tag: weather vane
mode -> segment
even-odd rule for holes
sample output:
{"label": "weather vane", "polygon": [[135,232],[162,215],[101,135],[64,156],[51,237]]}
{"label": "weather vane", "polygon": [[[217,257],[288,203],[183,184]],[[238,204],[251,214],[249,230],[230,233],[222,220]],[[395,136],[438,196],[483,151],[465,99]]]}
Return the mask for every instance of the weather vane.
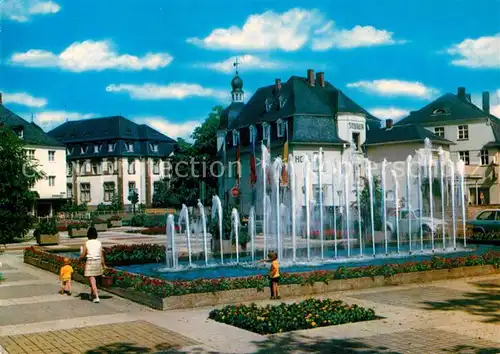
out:
{"label": "weather vane", "polygon": [[240,64],[238,60],[238,57],[236,57],[235,59],[235,63],[234,61],[233,65],[236,69],[236,75],[238,75],[238,67]]}

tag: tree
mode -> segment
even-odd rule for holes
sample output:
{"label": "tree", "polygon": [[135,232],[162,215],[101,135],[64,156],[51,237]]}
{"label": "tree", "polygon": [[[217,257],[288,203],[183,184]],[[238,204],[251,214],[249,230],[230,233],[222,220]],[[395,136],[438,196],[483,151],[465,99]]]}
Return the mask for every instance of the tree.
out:
{"label": "tree", "polygon": [[[180,137],[177,141],[177,146],[171,159],[172,175],[170,179],[166,179],[156,184],[155,191],[153,195],[153,207],[181,207],[182,204],[191,205],[195,205],[200,197],[200,190],[201,182],[205,182],[205,195],[210,196],[216,194],[217,190],[218,178],[211,173],[211,166],[217,159],[217,131],[223,107],[216,105],[212,110],[205,122],[194,130],[191,136],[195,143],[190,144]],[[211,200],[208,197],[206,201]]]}
{"label": "tree", "polygon": [[38,197],[38,193],[31,190],[35,183],[44,176],[37,170],[37,166],[26,154],[22,140],[10,129],[6,126],[0,125],[0,243],[4,244],[12,242],[14,238],[24,236],[32,226],[34,222],[34,218],[31,213]]}
{"label": "tree", "polygon": [[128,197],[128,200],[132,203],[133,207],[133,214],[135,214],[135,207],[139,200],[137,191],[133,190]]}
{"label": "tree", "polygon": [[382,209],[382,194],[381,183],[380,178],[376,177],[373,178],[373,201],[370,200],[370,196],[369,183],[368,179],[363,177],[364,181],[364,187],[360,194],[360,205],[362,220],[362,228],[366,230],[371,228],[371,208],[370,206],[373,202],[374,226],[375,231],[379,231],[383,230]]}

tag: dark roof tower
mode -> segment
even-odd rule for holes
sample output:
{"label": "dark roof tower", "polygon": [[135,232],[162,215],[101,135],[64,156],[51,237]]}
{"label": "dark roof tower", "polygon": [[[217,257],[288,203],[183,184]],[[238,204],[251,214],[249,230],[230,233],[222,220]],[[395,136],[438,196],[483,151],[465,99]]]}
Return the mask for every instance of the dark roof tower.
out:
{"label": "dark roof tower", "polygon": [[230,105],[222,112],[220,119],[219,129],[223,130],[227,129],[229,125],[235,122],[238,117],[244,106],[244,100],[243,81],[240,77],[238,73],[238,67],[240,64],[237,57],[233,65],[236,68],[235,75],[231,81],[231,93],[232,101]]}
{"label": "dark roof tower", "polygon": [[244,99],[243,82],[238,73],[238,66],[240,65],[238,61],[238,60],[237,56],[233,65],[236,69],[235,74],[231,82],[232,92],[231,90],[232,98],[232,102],[235,103],[243,102]]}

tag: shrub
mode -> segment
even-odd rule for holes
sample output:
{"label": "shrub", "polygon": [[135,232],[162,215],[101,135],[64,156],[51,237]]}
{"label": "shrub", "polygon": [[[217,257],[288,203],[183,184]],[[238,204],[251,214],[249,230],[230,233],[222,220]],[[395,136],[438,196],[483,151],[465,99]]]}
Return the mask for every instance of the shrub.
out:
{"label": "shrub", "polygon": [[114,221],[118,221],[122,220],[122,217],[121,216],[116,214],[117,215],[113,215],[108,219]]}
{"label": "shrub", "polygon": [[134,215],[131,220],[131,226],[140,227],[144,227],[146,222],[147,216],[146,214],[136,214],[138,215]]}
{"label": "shrub", "polygon": [[146,235],[165,235],[166,233],[166,228],[164,227],[150,227],[141,231],[141,234]]}
{"label": "shrub", "polygon": [[366,309],[357,305],[350,306],[339,300],[322,299],[308,299],[298,303],[274,305],[268,305],[264,307],[260,307],[255,304],[248,305],[232,305],[211,311],[209,315],[210,319],[231,325],[261,334],[270,334],[342,324],[347,323],[371,320],[376,319],[375,312],[371,309]]}
{"label": "shrub", "polygon": [[500,241],[500,233],[498,232],[490,232],[490,233],[483,234],[485,233],[479,233],[473,234],[470,238],[471,240],[484,241],[493,241],[497,240]]}
{"label": "shrub", "polygon": [[57,225],[56,220],[55,218],[51,218],[49,219],[45,219],[41,220],[39,224],[38,229],[41,235],[42,234],[53,235],[57,233]]}
{"label": "shrub", "polygon": [[74,230],[78,230],[88,228],[88,224],[83,222],[73,222],[67,226],[68,231]]}

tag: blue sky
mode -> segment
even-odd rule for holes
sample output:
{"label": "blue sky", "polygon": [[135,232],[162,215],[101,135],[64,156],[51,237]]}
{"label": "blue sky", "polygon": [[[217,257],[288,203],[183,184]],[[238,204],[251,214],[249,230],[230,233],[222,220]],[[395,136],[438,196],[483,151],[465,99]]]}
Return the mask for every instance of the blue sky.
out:
{"label": "blue sky", "polygon": [[477,0],[474,5],[465,0],[417,1],[378,0],[324,1],[195,0],[147,1],[118,0],[96,1],[54,0],[2,0],[0,89],[6,106],[27,119],[33,114],[36,122],[47,130],[67,120],[119,114],[139,122],[145,122],[173,137],[188,136],[195,125],[204,119],[215,104],[229,104],[230,81],[234,73],[232,63],[238,55],[247,100],[258,87],[273,83],[276,77],[286,81],[291,74],[305,76],[307,68],[324,71],[325,78],[379,118],[398,118],[446,92],[456,92],[457,86],[465,86],[479,103],[481,91],[489,90],[492,95],[492,110],[500,116],[500,0]]}

